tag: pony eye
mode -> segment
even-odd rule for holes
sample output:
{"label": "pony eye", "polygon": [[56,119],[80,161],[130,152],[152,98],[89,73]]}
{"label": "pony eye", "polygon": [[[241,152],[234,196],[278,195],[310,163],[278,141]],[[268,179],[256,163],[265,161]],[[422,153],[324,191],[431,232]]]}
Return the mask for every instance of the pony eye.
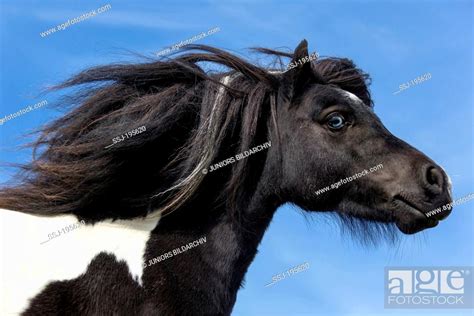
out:
{"label": "pony eye", "polygon": [[337,130],[339,130],[343,128],[346,124],[345,118],[341,115],[339,114],[335,114],[328,119],[327,124],[328,125],[330,129]]}

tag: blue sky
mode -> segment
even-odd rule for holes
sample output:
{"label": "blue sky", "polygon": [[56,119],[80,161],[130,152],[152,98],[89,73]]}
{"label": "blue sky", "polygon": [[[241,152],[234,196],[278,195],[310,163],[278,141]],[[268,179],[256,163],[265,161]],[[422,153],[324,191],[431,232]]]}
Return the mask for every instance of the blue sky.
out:
{"label": "blue sky", "polygon": [[[375,101],[375,110],[390,131],[425,153],[445,168],[452,178],[455,199],[474,192],[473,151],[473,5],[470,1],[305,1],[216,1],[56,1],[4,1],[0,3],[1,13],[0,26],[1,58],[0,118],[45,99],[52,102],[58,95],[40,95],[41,90],[49,85],[57,83],[85,67],[119,61],[136,60],[126,52],[135,52],[150,56],[155,52],[217,26],[222,31],[198,41],[245,54],[245,48],[256,46],[294,48],[302,38],[308,39],[310,51],[316,51],[322,56],[350,57],[360,67],[371,74],[373,81],[371,90]],[[472,315],[472,310],[388,310],[383,308],[384,266],[473,266],[473,218],[474,200],[455,208],[451,216],[437,228],[412,236],[404,236],[398,246],[362,247],[348,237],[342,237],[336,224],[317,215],[310,216],[315,220],[306,221],[296,208],[285,206],[279,209],[246,276],[245,288],[239,292],[233,315]],[[59,114],[43,107],[0,125],[0,161],[23,162],[29,159],[30,151],[16,151],[15,146],[24,143],[23,135]],[[108,11],[43,38],[38,33],[109,3],[113,7]],[[270,287],[264,287],[272,276],[304,262],[311,264],[309,269]],[[432,74],[432,79],[394,95],[399,85],[428,72]],[[2,169],[0,180],[5,182],[11,173]]]}

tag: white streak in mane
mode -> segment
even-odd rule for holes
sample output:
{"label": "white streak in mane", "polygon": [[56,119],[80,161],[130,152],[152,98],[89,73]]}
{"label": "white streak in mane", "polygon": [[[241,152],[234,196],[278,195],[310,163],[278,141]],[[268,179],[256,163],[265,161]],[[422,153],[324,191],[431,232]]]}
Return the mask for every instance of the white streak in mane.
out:
{"label": "white streak in mane", "polygon": [[[217,124],[213,124],[213,119],[216,115],[217,111],[223,111],[222,107],[218,107],[223,97],[224,93],[225,87],[221,85],[218,90],[209,116],[204,124],[207,125],[207,131],[200,130],[201,133],[207,133],[207,143],[204,147],[205,151],[202,155],[202,158],[191,172],[186,178],[182,179],[176,184],[169,188],[153,196],[153,197],[157,197],[173,190],[179,189],[180,187],[184,187],[193,181],[197,177],[204,177],[202,170],[208,166],[212,161],[214,154],[214,147],[215,139],[218,133]],[[173,201],[171,205],[153,210],[148,216],[150,217],[159,216],[166,210],[179,203],[181,199],[192,194],[193,188],[187,188],[187,191],[183,192]],[[241,73],[236,73],[222,77],[220,81],[223,85],[228,85]]]}
{"label": "white streak in mane", "polygon": [[0,315],[20,314],[29,305],[29,300],[42,291],[49,282],[74,279],[84,273],[92,259],[102,251],[114,255],[118,261],[124,261],[127,265],[132,276],[140,285],[143,271],[143,259],[145,248],[151,232],[158,224],[159,218],[138,218],[131,220],[104,221],[91,225],[83,225],[79,227],[48,241],[48,234],[59,231],[68,226],[79,222],[74,215],[65,215],[49,217],[32,215],[8,210],[0,209],[0,255],[4,257],[0,259]]}

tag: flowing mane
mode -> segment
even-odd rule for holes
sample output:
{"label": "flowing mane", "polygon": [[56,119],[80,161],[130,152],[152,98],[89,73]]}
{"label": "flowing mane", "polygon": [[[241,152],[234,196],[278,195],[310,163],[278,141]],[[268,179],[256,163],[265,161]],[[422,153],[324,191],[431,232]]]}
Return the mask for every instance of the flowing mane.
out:
{"label": "flowing mane", "polygon": [[[199,193],[200,188],[208,183],[208,177],[223,176],[227,180],[222,195],[214,204],[226,203],[231,211],[246,200],[246,195],[256,184],[267,154],[262,153],[255,157],[241,160],[219,171],[219,175],[211,174],[205,175],[202,170],[217,162],[270,140],[268,130],[270,124],[276,124],[276,109],[278,105],[278,77],[282,73],[257,66],[228,52],[204,45],[188,45],[174,58],[137,64],[118,64],[96,67],[83,71],[60,85],[56,89],[79,86],[82,90],[71,100],[74,105],[66,115],[40,129],[38,138],[33,145],[34,153],[32,162],[21,167],[22,171],[15,185],[2,188],[0,192],[0,207],[28,213],[47,215],[70,213],[98,220],[105,217],[126,218],[141,216],[157,211],[165,214],[176,210]],[[328,84],[337,86],[356,95],[368,106],[373,106],[369,90],[369,76],[354,65],[350,59],[326,58],[312,62],[312,70]],[[147,131],[107,148],[112,139],[140,126],[145,126]],[[205,71],[199,62],[208,62],[227,67],[228,71],[224,73]],[[255,49],[259,52],[279,58],[291,58],[293,54],[267,49]],[[278,140],[272,140],[272,145],[278,146]],[[71,104],[61,104],[66,109]]]}

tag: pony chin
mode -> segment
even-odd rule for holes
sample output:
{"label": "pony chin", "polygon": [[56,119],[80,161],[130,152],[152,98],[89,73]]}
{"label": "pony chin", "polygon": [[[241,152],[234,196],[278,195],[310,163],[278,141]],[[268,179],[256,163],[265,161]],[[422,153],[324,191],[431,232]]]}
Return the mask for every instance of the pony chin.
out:
{"label": "pony chin", "polygon": [[396,225],[392,212],[382,210],[378,210],[359,204],[355,202],[346,200],[340,203],[336,211],[330,212],[330,216],[335,218],[343,235],[347,235],[353,240],[363,245],[371,245],[375,246],[381,243],[394,244],[398,242],[400,237],[400,233]]}
{"label": "pony chin", "polygon": [[[355,233],[355,235],[371,234],[375,233],[375,236],[379,237],[380,227],[375,226],[389,226],[391,230],[399,231],[407,235],[415,234],[429,228],[437,227],[438,220],[427,218],[424,214],[417,212],[410,212],[387,206],[383,208],[373,208],[351,201],[345,201],[340,204],[338,209],[341,210],[337,213],[342,218],[350,218],[350,222],[355,221],[371,223],[361,231]],[[353,225],[350,227],[359,227],[360,230],[360,225]],[[347,220],[343,220],[344,224],[348,222]],[[377,227],[373,230],[372,232],[372,227]],[[393,239],[391,235],[389,240]],[[377,223],[377,225],[372,224]]]}

